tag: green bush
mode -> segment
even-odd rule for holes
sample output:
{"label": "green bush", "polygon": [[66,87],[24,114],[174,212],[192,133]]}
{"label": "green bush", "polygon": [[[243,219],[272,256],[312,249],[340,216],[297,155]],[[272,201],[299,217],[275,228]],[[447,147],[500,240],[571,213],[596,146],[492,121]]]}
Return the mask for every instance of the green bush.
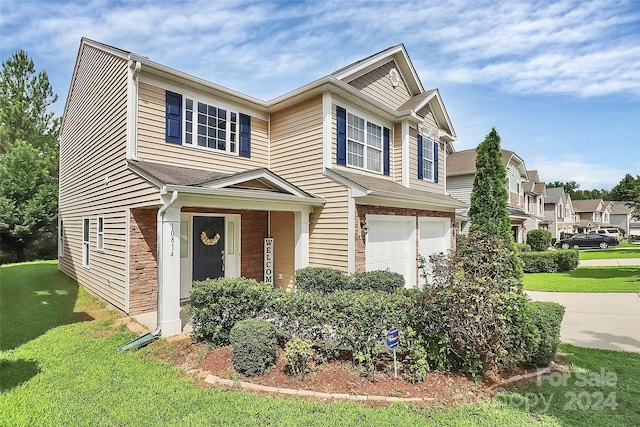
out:
{"label": "green bush", "polygon": [[538,328],[540,335],[540,341],[531,352],[527,358],[526,363],[535,366],[546,366],[552,361],[556,354],[557,348],[560,343],[560,336],[561,324],[565,311],[565,307],[557,303],[551,302],[535,302],[529,301],[527,304],[527,311],[534,324]]}
{"label": "green bush", "polygon": [[404,278],[401,274],[387,270],[377,270],[379,271],[374,271],[355,273],[350,276],[348,282],[348,288],[354,290],[363,290],[382,291],[390,293],[405,286]]}
{"label": "green bush", "polygon": [[552,240],[552,234],[547,230],[532,230],[527,233],[526,243],[530,246],[532,250],[537,252],[541,251],[545,251],[551,246]]}
{"label": "green bush", "polygon": [[478,378],[490,371],[513,367],[525,360],[536,342],[536,330],[525,310],[526,297],[520,283],[520,262],[515,255],[511,244],[498,238],[486,239],[470,236],[459,238],[454,256],[437,259],[432,258],[431,262],[435,265],[433,282],[424,287],[425,299],[438,306],[443,313],[444,329],[447,335],[447,362],[453,367]]}
{"label": "green bush", "polygon": [[325,293],[333,292],[338,289],[346,289],[349,278],[347,274],[343,271],[331,268],[317,267],[306,267],[296,271],[296,290],[301,291],[313,291]]}
{"label": "green bush", "polygon": [[313,349],[313,343],[309,340],[298,337],[294,337],[286,343],[284,350],[284,357],[286,364],[286,368],[291,375],[298,376],[303,376],[312,371],[318,358],[317,352]]}
{"label": "green bush", "polygon": [[222,278],[195,282],[191,291],[190,313],[192,317],[193,335],[196,339],[206,340],[217,345],[227,345],[229,341],[229,333],[232,327],[239,321],[258,316],[264,309],[266,304],[285,292],[270,285],[258,282],[252,279],[238,278]]}
{"label": "green bush", "polygon": [[550,273],[568,271],[574,270],[578,265],[578,251],[573,248],[568,250],[556,250],[539,252],[521,253],[518,255],[523,262],[523,271],[526,273]]}
{"label": "green bush", "polygon": [[239,372],[249,376],[254,376],[261,375],[268,368],[274,365],[276,360],[277,341],[276,330],[272,324],[264,320],[258,319],[247,319],[238,322],[232,327],[229,335],[229,339],[233,349],[233,360],[234,368]]}
{"label": "green bush", "polygon": [[515,243],[515,246],[519,253],[520,252],[531,252],[532,250],[531,246],[527,244],[523,243]]}

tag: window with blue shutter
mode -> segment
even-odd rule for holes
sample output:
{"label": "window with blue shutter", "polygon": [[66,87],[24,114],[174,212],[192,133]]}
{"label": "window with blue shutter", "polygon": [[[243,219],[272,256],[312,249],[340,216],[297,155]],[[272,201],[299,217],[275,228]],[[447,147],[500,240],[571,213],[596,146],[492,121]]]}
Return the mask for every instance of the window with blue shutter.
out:
{"label": "window with blue shutter", "polygon": [[417,171],[418,179],[423,179],[423,155],[424,157],[423,150],[423,140],[422,136],[418,134],[417,139],[417,149],[418,153],[417,160],[418,158]]}
{"label": "window with blue shutter", "polygon": [[340,165],[346,165],[346,110],[338,106],[336,108],[337,133],[336,138],[337,143],[336,152],[336,163]]}
{"label": "window with blue shutter", "polygon": [[384,175],[390,175],[390,132],[388,128],[383,128],[383,171]]}
{"label": "window with blue shutter", "polygon": [[168,91],[166,91],[166,141],[168,142],[180,144],[182,143],[182,95]]}
{"label": "window with blue shutter", "polygon": [[247,115],[240,113],[239,116],[240,121],[239,124],[240,131],[239,134],[239,155],[243,157],[251,157],[251,117]]}

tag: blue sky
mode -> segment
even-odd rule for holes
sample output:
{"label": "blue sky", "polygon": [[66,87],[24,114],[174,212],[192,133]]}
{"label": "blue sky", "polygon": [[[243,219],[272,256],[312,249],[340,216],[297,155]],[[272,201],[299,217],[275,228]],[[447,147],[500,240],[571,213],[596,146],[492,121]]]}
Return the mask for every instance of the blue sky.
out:
{"label": "blue sky", "polygon": [[457,151],[476,147],[494,126],[502,137],[502,147],[514,151],[523,158],[528,169],[537,169],[543,182],[577,180],[583,189],[610,189],[627,174],[640,175],[640,0],[486,1],[473,0],[400,2],[316,1],[303,2],[169,1],[8,1],[0,5],[0,52],[3,61],[20,48],[32,56],[38,70],[46,70],[59,98],[52,111],[61,116],[79,44],[83,36],[146,56],[152,60],[266,101],[324,76],[348,64],[399,43],[404,43],[425,89],[438,88],[459,138],[454,144]]}

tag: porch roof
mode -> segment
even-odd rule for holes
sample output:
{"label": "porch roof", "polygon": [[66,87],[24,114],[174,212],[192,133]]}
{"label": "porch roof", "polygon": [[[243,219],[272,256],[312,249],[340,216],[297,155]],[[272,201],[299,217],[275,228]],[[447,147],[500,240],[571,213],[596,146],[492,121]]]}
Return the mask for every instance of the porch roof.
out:
{"label": "porch roof", "polygon": [[326,169],[325,173],[329,178],[355,189],[357,192],[354,197],[358,197],[366,204],[380,204],[384,206],[399,207],[411,207],[419,209],[442,210],[448,210],[467,207],[465,203],[448,195],[420,190],[412,188],[408,188],[398,183],[388,180],[342,170],[330,169]]}
{"label": "porch roof", "polygon": [[320,205],[324,203],[323,199],[301,189],[266,168],[261,168],[233,173],[208,170],[154,162],[135,160],[128,160],[129,168],[161,189],[203,194],[245,197],[249,196],[267,199],[276,199],[303,202],[310,205]]}

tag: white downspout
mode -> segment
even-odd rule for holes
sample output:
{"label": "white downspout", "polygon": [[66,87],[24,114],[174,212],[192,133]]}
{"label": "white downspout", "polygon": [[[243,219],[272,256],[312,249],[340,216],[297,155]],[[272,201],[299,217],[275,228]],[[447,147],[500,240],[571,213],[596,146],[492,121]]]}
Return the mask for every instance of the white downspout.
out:
{"label": "white downspout", "polygon": [[[162,291],[163,287],[163,281],[162,266],[163,260],[162,253],[163,255],[162,245],[164,240],[162,235],[158,237],[157,250],[157,258],[158,256],[157,265],[158,276],[157,311],[157,324],[155,330],[151,333],[157,337],[161,332],[162,316],[162,307],[161,300],[163,293]],[[163,204],[158,211],[157,218],[158,224],[162,224],[164,217],[165,211],[173,205],[177,199],[178,195],[178,191],[173,191],[170,199]]]}

